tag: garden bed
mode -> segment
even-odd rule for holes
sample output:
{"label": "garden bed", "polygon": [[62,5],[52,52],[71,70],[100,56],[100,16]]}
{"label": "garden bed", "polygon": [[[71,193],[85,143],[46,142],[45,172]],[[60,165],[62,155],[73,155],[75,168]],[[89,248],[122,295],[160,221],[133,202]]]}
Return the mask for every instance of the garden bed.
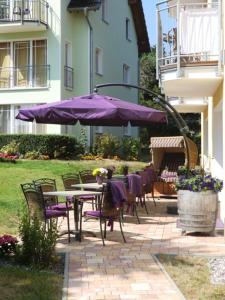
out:
{"label": "garden bed", "polygon": [[157,257],[160,262],[164,267],[167,272],[174,281],[187,300],[198,300],[202,299],[207,300],[220,300],[225,299],[225,284],[213,284],[211,281],[211,275],[209,265],[209,259],[204,257],[183,256],[169,255],[158,255]]}

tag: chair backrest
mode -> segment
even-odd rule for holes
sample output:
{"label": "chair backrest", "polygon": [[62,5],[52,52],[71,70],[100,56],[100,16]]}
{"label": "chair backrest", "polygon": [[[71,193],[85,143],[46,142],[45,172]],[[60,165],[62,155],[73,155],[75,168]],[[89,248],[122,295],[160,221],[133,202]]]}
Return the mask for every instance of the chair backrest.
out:
{"label": "chair backrest", "polygon": [[75,173],[68,173],[63,175],[62,174],[62,179],[65,190],[73,190],[76,188],[71,185],[78,184],[80,183],[80,179],[79,174]]}
{"label": "chair backrest", "polygon": [[96,177],[92,174],[92,170],[84,170],[79,172],[80,178],[83,184],[84,183],[91,183],[96,182]]}
{"label": "chair backrest", "polygon": [[45,215],[44,212],[44,200],[42,196],[42,193],[37,189],[33,183],[24,183],[26,184],[21,184],[21,188],[23,192],[24,196],[26,200],[27,206],[29,211],[29,215],[32,216],[37,213],[40,214],[40,215],[43,219]]}
{"label": "chair backrest", "polygon": [[[39,179],[33,181],[33,182],[36,187],[40,187],[42,192],[50,192],[55,191],[57,190],[56,186],[56,182],[55,179],[45,178],[41,178]],[[46,206],[51,205],[58,204],[58,197],[56,196],[44,196],[45,204]]]}

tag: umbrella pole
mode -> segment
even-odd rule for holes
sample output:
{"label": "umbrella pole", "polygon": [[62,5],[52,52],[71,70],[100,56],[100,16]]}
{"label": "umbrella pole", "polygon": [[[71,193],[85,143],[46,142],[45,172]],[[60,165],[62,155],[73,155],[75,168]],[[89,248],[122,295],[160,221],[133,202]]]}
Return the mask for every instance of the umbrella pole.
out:
{"label": "umbrella pole", "polygon": [[97,94],[98,89],[106,87],[114,87],[112,86],[119,87],[125,87],[134,88],[145,92],[157,98],[153,98],[153,102],[154,101],[161,105],[162,108],[166,110],[167,113],[171,115],[177,125],[178,128],[182,136],[183,136],[186,149],[187,157],[186,166],[189,171],[190,167],[190,151],[189,146],[187,140],[187,134],[189,131],[189,129],[185,121],[180,114],[169,102],[164,99],[166,98],[152,91],[142,87],[135,85],[120,83],[107,83],[105,84],[100,84],[95,86],[94,90]]}

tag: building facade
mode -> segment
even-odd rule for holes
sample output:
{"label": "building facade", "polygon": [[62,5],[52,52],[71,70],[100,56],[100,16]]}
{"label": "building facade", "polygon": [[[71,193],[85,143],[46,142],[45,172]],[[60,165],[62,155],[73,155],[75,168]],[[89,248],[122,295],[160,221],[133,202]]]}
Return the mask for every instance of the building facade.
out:
{"label": "building facade", "polygon": [[[186,113],[197,113],[201,114],[201,164],[205,170],[210,172],[215,176],[225,181],[225,101],[223,100],[225,95],[224,72],[224,5],[224,0],[172,0],[170,1],[160,1],[157,5],[157,65],[158,77],[161,88],[167,99],[179,112]],[[221,203],[221,214],[224,219],[225,216],[225,210],[224,189],[219,196]]]}
{"label": "building facade", "polygon": [[[141,1],[119,0],[86,1],[72,0],[0,0],[0,118],[0,133],[65,133],[74,134],[78,130],[71,126],[65,127],[57,125],[37,125],[15,120],[15,116],[21,107],[57,101],[75,96],[92,93],[95,84],[110,82],[129,82],[137,85],[139,78],[139,57],[140,53],[149,51],[149,45]],[[114,89],[108,89],[102,92],[133,101],[137,101],[137,92],[129,89],[120,90]],[[102,132],[102,128],[94,128],[93,131]],[[122,128],[119,134],[123,134]],[[135,130],[131,133],[135,135]]]}

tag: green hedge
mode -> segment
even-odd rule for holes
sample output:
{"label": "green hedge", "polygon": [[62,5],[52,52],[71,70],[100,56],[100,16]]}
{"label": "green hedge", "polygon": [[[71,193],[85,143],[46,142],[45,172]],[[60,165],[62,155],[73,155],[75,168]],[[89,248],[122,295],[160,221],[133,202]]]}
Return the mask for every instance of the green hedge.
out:
{"label": "green hedge", "polygon": [[25,155],[27,152],[38,151],[42,155],[47,155],[51,158],[73,158],[79,154],[83,154],[83,148],[78,141],[74,137],[62,135],[44,135],[22,134],[0,134],[0,148],[8,144],[13,141],[19,144],[19,149],[18,147],[19,154]]}

